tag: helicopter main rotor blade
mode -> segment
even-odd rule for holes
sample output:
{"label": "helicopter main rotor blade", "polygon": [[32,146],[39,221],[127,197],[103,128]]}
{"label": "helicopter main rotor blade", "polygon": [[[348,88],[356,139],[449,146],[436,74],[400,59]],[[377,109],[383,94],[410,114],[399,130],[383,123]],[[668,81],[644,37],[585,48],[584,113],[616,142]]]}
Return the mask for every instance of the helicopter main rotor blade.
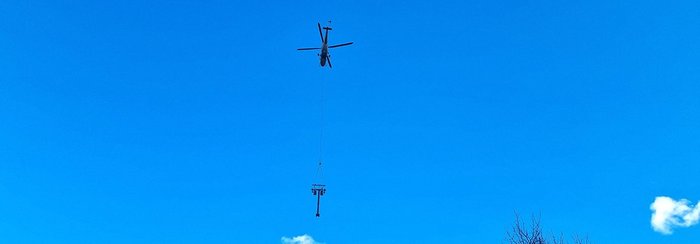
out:
{"label": "helicopter main rotor blade", "polygon": [[299,48],[296,50],[318,50],[322,48],[320,48]]}
{"label": "helicopter main rotor blade", "polygon": [[330,60],[330,55],[326,57],[328,64],[329,68],[332,68],[331,59]]}
{"label": "helicopter main rotor blade", "polygon": [[336,45],[328,46],[328,48],[334,48],[338,47],[345,46],[353,44],[353,42],[347,42],[349,43],[345,43]]}
{"label": "helicopter main rotor blade", "polygon": [[321,26],[320,27],[320,23],[317,23],[319,32],[320,33],[320,37],[322,42],[324,41],[324,39]]}

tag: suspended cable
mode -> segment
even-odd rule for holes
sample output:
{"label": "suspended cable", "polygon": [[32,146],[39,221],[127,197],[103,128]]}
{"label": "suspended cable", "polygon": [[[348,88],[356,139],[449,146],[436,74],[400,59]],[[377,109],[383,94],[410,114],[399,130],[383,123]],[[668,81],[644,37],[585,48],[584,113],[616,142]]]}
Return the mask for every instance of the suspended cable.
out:
{"label": "suspended cable", "polygon": [[325,83],[323,78],[320,83],[320,101],[319,110],[320,108],[319,117],[319,154],[317,170],[317,174],[316,176],[318,181],[321,182],[323,177],[324,150],[324,140],[325,118],[325,105],[326,101],[325,94]]}
{"label": "suspended cable", "polygon": [[317,202],[316,217],[320,217],[320,198],[326,193],[325,184],[321,183],[323,180],[323,157],[324,135],[324,126],[325,95],[325,82],[321,79],[320,92],[320,103],[319,136],[319,156],[316,177],[316,183],[312,184],[312,189],[311,187],[312,194],[317,196]]}

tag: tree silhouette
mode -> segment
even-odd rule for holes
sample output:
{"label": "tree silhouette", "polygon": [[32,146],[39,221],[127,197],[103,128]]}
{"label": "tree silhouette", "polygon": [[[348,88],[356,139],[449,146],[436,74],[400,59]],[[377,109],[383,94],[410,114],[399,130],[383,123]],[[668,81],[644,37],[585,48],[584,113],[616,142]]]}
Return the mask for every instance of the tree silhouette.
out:
{"label": "tree silhouette", "polygon": [[[517,213],[515,215],[515,221],[511,230],[506,232],[506,241],[510,244],[566,244],[567,242],[562,233],[559,237],[553,236],[549,239],[544,235],[539,217],[532,216],[529,226],[522,221]],[[573,235],[572,240],[574,244],[591,244],[587,236],[582,237],[578,235]]]}

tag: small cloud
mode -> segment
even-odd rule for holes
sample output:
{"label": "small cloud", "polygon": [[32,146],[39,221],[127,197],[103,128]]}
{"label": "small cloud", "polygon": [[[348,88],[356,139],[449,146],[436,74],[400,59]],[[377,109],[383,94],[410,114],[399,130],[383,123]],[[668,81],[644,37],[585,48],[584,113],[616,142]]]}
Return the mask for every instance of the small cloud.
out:
{"label": "small cloud", "polygon": [[669,235],[672,234],[674,227],[689,227],[698,223],[700,219],[700,204],[696,204],[695,206],[689,205],[690,201],[683,199],[677,201],[669,197],[663,196],[658,196],[649,208],[653,211],[651,219],[651,224],[654,230],[663,234]]}
{"label": "small cloud", "polygon": [[290,238],[288,237],[282,237],[281,239],[281,243],[284,244],[323,244],[323,243],[315,241],[312,237],[306,234],[305,234],[303,235],[302,235]]}

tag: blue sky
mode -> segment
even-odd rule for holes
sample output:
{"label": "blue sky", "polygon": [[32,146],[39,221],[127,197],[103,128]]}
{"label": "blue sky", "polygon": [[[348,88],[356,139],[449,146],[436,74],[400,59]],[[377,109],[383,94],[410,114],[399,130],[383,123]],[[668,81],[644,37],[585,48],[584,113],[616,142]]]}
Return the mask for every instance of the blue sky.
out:
{"label": "blue sky", "polygon": [[[650,223],[652,203],[658,195],[687,200],[693,206],[700,198],[700,113],[700,46],[700,4],[696,1],[567,1],[285,1],[6,1],[0,3],[0,158],[0,241],[8,243],[279,243],[282,238],[306,234],[323,243],[501,243],[516,210],[523,215],[540,214],[546,232],[587,235],[596,243],[698,243],[700,227],[676,228],[671,236],[655,232]],[[320,129],[320,90],[326,84],[324,181],[328,186],[320,220],[314,217],[315,200],[308,189],[314,181]],[[295,48],[319,45],[316,23],[333,19],[330,43],[355,42],[352,46],[332,50],[334,69],[320,68],[314,52],[298,52]]]}

